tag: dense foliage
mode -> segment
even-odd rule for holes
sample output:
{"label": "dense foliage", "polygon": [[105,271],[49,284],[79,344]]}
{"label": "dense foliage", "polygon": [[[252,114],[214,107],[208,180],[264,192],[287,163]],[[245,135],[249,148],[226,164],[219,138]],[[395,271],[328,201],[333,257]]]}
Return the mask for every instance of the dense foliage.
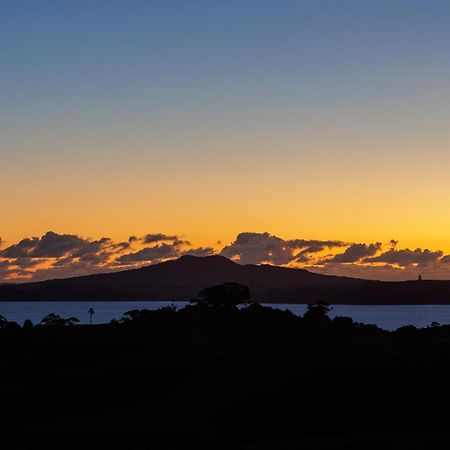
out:
{"label": "dense foliage", "polygon": [[201,303],[179,309],[172,307],[155,310],[130,311],[119,321],[103,325],[56,326],[46,323],[21,327],[0,319],[0,344],[2,351],[0,378],[1,416],[5,448],[26,449],[81,448],[178,449],[191,447],[209,449],[313,449],[449,448],[450,439],[447,435],[450,399],[450,327],[436,324],[424,329],[404,327],[394,332],[356,323],[346,317],[328,318],[328,306],[320,303],[310,306],[304,317],[254,304],[239,308],[234,306],[216,307]]}

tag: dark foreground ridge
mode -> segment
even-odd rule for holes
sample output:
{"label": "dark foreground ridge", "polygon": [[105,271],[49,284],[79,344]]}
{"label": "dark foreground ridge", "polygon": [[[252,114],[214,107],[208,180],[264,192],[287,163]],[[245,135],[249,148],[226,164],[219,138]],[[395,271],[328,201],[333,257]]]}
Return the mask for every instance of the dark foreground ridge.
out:
{"label": "dark foreground ridge", "polygon": [[255,304],[242,308],[219,303],[214,306],[200,299],[197,304],[178,310],[170,307],[155,311],[130,311],[119,321],[104,325],[74,325],[77,320],[50,315],[38,327],[28,322],[22,327],[0,319],[0,344],[2,351],[0,381],[2,448],[20,450],[43,449],[221,449],[225,450],[402,449],[449,449],[450,445],[448,426],[450,415],[450,327],[435,324],[425,329],[404,327],[394,332],[384,331],[374,326],[355,323],[349,318],[341,317],[329,320],[325,304],[311,305],[303,317]]}
{"label": "dark foreground ridge", "polygon": [[70,300],[74,301],[131,300],[188,300],[204,286],[227,282],[237,282],[250,286],[255,302],[308,303],[320,298],[332,304],[450,304],[450,281],[429,281],[383,282],[316,274],[303,269],[284,268],[267,265],[241,265],[221,256],[201,257],[185,256],[179,259],[142,268],[113,273],[41,282],[0,286],[0,300]]}

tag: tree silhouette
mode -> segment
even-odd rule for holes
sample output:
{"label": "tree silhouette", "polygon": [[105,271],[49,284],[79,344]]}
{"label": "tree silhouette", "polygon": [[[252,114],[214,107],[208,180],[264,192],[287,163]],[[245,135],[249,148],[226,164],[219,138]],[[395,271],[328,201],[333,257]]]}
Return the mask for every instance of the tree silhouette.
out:
{"label": "tree silhouette", "polygon": [[250,289],[246,286],[233,282],[227,282],[225,283],[205,288],[198,293],[197,297],[191,300],[191,303],[208,306],[231,307],[235,307],[241,304],[247,303],[251,297]]}
{"label": "tree silhouette", "polygon": [[8,325],[8,321],[4,316],[0,315],[0,329],[6,327]]}
{"label": "tree silhouette", "polygon": [[136,321],[140,320],[140,321],[148,319],[152,314],[153,312],[147,309],[141,309],[143,310],[134,309],[136,310],[131,310],[124,313],[120,321],[123,323],[126,322],[132,321]]}
{"label": "tree silhouette", "polygon": [[24,322],[23,327],[24,329],[28,329],[33,328],[33,324],[31,320],[30,319],[26,319]]}
{"label": "tree silhouette", "polygon": [[93,308],[91,306],[88,311],[89,317],[89,321],[91,326],[92,324],[92,317],[95,312]]}
{"label": "tree silhouette", "polygon": [[329,319],[328,314],[332,308],[331,308],[329,304],[321,300],[318,300],[314,303],[309,303],[307,306],[307,311],[305,312],[303,317],[307,319],[318,320]]}
{"label": "tree silhouette", "polygon": [[79,322],[79,319],[75,317],[72,317],[65,319],[58,315],[53,313],[50,313],[43,318],[40,323],[43,326],[57,327],[72,326]]}

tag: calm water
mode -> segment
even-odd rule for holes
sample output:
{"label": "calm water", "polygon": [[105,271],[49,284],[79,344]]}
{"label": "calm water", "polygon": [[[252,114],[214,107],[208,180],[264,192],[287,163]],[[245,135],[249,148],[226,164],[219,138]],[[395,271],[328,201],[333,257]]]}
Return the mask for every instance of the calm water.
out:
{"label": "calm water", "polygon": [[[92,307],[95,311],[93,318],[93,323],[106,323],[114,319],[120,319],[125,312],[134,309],[156,309],[173,304],[169,300],[160,302],[0,302],[0,314],[10,321],[15,321],[23,325],[24,319],[29,319],[36,324],[47,314],[53,312],[64,317],[75,316],[83,323],[89,323],[88,309]],[[434,321],[444,324],[450,324],[450,305],[365,306],[353,305],[336,305],[329,316],[348,316],[359,322],[373,324],[386,329],[392,330],[404,325],[412,324],[417,327],[426,327]],[[306,305],[279,304],[270,306],[282,309],[288,309],[301,316],[306,310]],[[181,301],[174,304],[180,308],[187,304]]]}

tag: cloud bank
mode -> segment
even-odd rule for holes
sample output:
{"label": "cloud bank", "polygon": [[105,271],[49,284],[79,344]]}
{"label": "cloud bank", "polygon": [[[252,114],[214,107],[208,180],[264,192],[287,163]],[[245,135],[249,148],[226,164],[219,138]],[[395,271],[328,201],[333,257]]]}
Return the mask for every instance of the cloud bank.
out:
{"label": "cloud bank", "polygon": [[26,238],[17,243],[0,249],[0,281],[35,281],[53,278],[59,278],[122,270],[128,268],[157,263],[165,260],[179,257],[188,254],[206,256],[214,253],[214,249],[207,247],[192,247],[190,243],[175,235],[168,235],[160,233],[148,234],[142,237],[131,236],[127,241],[115,242],[107,237],[96,239],[84,238],[74,234],[60,234],[50,231],[40,237]]}
{"label": "cloud bank", "polygon": [[180,235],[160,233],[149,233],[142,236],[131,236],[125,241],[115,241],[108,237],[92,239],[73,234],[60,234],[50,231],[39,237],[28,237],[10,245],[0,238],[0,282],[11,282],[34,281],[115,271],[145,266],[190,254],[200,256],[219,254],[241,264],[267,264],[302,268],[321,273],[374,279],[393,280],[415,279],[420,274],[425,278],[450,279],[450,257],[441,250],[399,248],[397,239],[384,243],[378,241],[370,243],[350,242],[335,239],[321,240],[299,238],[287,239],[265,232],[242,232],[228,245],[223,246],[220,241],[215,241],[215,246],[197,247]]}
{"label": "cloud bank", "polygon": [[257,233],[245,232],[238,235],[235,241],[221,250],[220,254],[243,264],[258,264],[265,263],[277,265],[286,265],[295,261],[300,262],[305,262],[309,260],[311,255],[322,251],[326,248],[344,247],[346,243],[334,240],[327,241],[298,239],[292,240],[285,240],[276,236],[266,233]]}

